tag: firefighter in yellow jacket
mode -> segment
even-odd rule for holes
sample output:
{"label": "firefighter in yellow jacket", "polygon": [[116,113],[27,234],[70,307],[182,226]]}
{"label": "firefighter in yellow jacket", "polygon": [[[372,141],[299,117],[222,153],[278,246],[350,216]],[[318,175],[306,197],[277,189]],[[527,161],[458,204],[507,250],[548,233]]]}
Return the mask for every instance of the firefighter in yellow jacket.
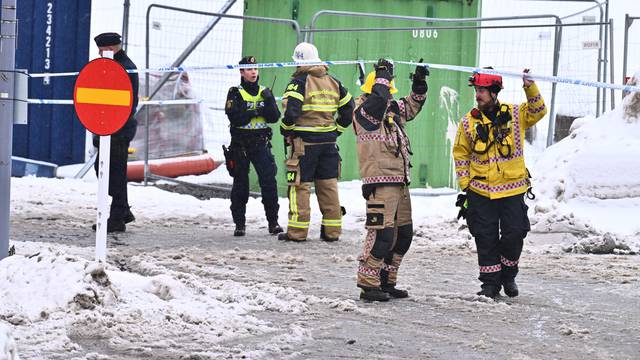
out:
{"label": "firefighter in yellow jacket", "polygon": [[385,59],[380,59],[362,87],[363,93],[356,101],[356,109],[354,113],[354,123],[363,195],[366,200],[366,233],[362,255],[358,257],[357,286],[361,289],[360,298],[369,301],[388,301],[390,297],[397,298],[404,298],[408,296],[408,291],[396,288],[398,269],[411,244],[413,233],[411,201],[408,187],[410,183],[410,144],[405,129],[407,122],[413,120],[422,108],[426,98],[427,87],[426,78],[428,71],[425,66],[418,66],[414,75],[411,94],[397,100],[391,95],[397,91],[393,84],[393,64]]}
{"label": "firefighter in yellow jacket", "polygon": [[459,196],[459,204],[466,209],[466,218],[469,229],[476,242],[479,266],[479,279],[482,283],[480,294],[494,299],[503,287],[506,296],[513,297],[518,295],[518,288],[515,281],[524,238],[530,229],[524,195],[531,187],[524,159],[525,129],[532,127],[546,114],[547,109],[536,84],[529,78],[523,78],[523,88],[528,101],[519,105],[502,103],[497,98],[499,91],[503,88],[501,75],[474,72],[468,84],[474,86],[477,107],[468,112],[460,121],[453,150],[456,171],[460,187],[467,194]]}
{"label": "firefighter in yellow jacket", "polygon": [[[340,157],[336,141],[337,137],[351,124],[354,102],[350,93],[336,79],[329,75],[327,65],[299,66],[294,74],[283,95],[282,103],[284,114],[281,124],[281,132],[290,146],[290,153],[286,161],[289,205],[287,232],[279,235],[279,240],[303,241],[307,239],[310,220],[310,206],[309,201],[312,185],[314,185],[320,209],[323,216],[321,227],[320,238],[325,241],[337,241],[341,235],[342,219],[342,211],[339,200],[337,182],[340,171]],[[293,61],[314,63],[321,62],[315,45],[303,42],[296,46],[293,56]]]}

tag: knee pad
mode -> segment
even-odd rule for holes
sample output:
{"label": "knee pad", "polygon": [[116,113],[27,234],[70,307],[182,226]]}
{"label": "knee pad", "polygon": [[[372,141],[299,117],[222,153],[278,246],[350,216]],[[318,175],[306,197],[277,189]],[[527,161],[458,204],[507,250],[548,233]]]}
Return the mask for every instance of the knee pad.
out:
{"label": "knee pad", "polygon": [[397,241],[394,250],[394,252],[398,254],[403,255],[408,251],[412,242],[413,234],[413,227],[412,223],[398,227]]}
{"label": "knee pad", "polygon": [[376,238],[373,246],[370,252],[371,255],[375,257],[380,259],[384,259],[388,254],[391,248],[393,242],[394,228],[386,228],[384,229],[376,230]]}

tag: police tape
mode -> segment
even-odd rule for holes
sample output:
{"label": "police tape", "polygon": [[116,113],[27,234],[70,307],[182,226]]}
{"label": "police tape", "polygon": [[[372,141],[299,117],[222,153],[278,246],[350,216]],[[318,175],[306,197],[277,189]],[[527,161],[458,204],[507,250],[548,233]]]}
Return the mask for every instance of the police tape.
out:
{"label": "police tape", "polygon": [[[628,92],[640,92],[640,87],[638,86],[613,84],[601,82],[591,81],[554,76],[536,75],[537,74],[505,71],[500,71],[493,69],[478,68],[472,67],[454,65],[434,64],[428,64],[428,68],[450,70],[462,72],[491,74],[518,78],[526,77],[530,79],[558,83],[563,83],[567,84],[585,86],[620,90]],[[421,63],[401,61],[396,61],[394,62],[408,65],[421,65]]]}
{"label": "police tape", "polygon": [[[393,61],[394,63],[418,66],[418,65],[425,66],[430,69],[438,69],[461,72],[474,73],[482,73],[500,75],[508,77],[523,77],[542,81],[600,88],[620,90],[628,92],[640,92],[640,86],[612,84],[603,82],[589,81],[564,77],[539,75],[528,73],[513,72],[456,65],[428,63],[420,63],[408,61]],[[338,65],[369,64],[378,63],[374,60],[344,60],[340,61],[320,61],[298,62],[283,62],[248,64],[236,64],[186,67],[162,67],[150,69],[144,69],[126,70],[130,73],[143,73],[156,72],[175,73],[201,71],[222,70],[254,68],[264,69],[267,68],[279,68],[320,65]],[[67,72],[63,73],[40,73],[28,74],[32,78],[49,77],[72,76],[78,75],[79,72]]]}
{"label": "police tape", "polygon": [[[173,105],[192,104],[196,104],[205,103],[204,99],[178,99],[176,100],[143,100],[139,101],[139,105]],[[74,101],[70,99],[27,99],[28,104],[42,104],[65,105],[73,105]]]}

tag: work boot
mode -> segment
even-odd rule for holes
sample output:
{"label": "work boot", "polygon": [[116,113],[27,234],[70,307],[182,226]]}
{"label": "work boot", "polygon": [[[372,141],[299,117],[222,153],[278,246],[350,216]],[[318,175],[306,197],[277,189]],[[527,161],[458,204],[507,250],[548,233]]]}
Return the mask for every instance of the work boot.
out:
{"label": "work boot", "polygon": [[325,229],[324,225],[321,225],[320,238],[323,241],[330,242],[334,242],[339,240],[339,238],[331,238],[327,237],[325,233]]}
{"label": "work boot", "polygon": [[481,287],[481,291],[478,292],[477,295],[482,296],[488,297],[489,298],[494,299],[499,295],[500,287],[499,287],[492,285],[484,285],[484,283]]}
{"label": "work boot", "polygon": [[384,285],[381,285],[381,290],[386,293],[393,298],[406,298],[409,296],[407,290],[398,289],[392,284],[388,284]]}
{"label": "work boot", "polygon": [[504,291],[507,296],[510,297],[515,297],[519,295],[519,292],[518,287],[514,280],[511,280],[511,281],[504,283],[503,284]]}
{"label": "work boot", "polygon": [[244,225],[236,225],[234,232],[234,236],[239,237],[245,236],[246,230]]}
{"label": "work boot", "polygon": [[[107,233],[120,232],[125,232],[126,230],[126,226],[124,221],[122,220],[115,220],[113,221],[109,218],[107,222]],[[92,228],[96,232],[97,226],[98,225],[94,224],[93,223]]]}
{"label": "work boot", "polygon": [[376,301],[385,302],[390,300],[388,293],[384,292],[380,287],[372,287],[370,288],[361,288],[360,299],[367,301]]}
{"label": "work boot", "polygon": [[269,222],[268,229],[269,233],[273,235],[278,234],[283,232],[283,230],[276,220],[275,222]]}
{"label": "work boot", "polygon": [[281,232],[283,233],[278,234],[278,240],[285,241],[291,241],[295,242],[306,241],[306,239],[299,240],[295,239],[293,239],[289,238],[287,233],[285,232]]}
{"label": "work boot", "polygon": [[125,224],[135,221],[135,217],[132,212],[128,208],[127,213],[123,219]]}

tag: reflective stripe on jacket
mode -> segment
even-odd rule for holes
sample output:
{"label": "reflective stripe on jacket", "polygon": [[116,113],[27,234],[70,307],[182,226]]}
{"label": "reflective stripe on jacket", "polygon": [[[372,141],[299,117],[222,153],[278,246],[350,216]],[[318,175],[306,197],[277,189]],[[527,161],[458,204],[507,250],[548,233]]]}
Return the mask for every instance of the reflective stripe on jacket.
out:
{"label": "reflective stripe on jacket", "polygon": [[[524,89],[528,101],[519,105],[507,104],[511,115],[511,120],[507,123],[498,127],[497,131],[506,134],[500,142],[495,140],[494,124],[483,114],[479,112],[481,118],[473,117],[471,110],[462,118],[459,124],[453,150],[456,174],[459,181],[460,188],[464,190],[469,189],[481,195],[492,199],[496,199],[520,194],[526,192],[530,186],[529,175],[525,165],[524,156],[525,130],[535,125],[547,112],[546,105],[535,83]],[[478,136],[478,130],[484,126],[489,129],[486,146],[477,143],[482,141],[482,136]],[[483,149],[481,153],[476,150]]]}
{"label": "reflective stripe on jacket", "polygon": [[[258,94],[254,96],[250,94],[240,86],[238,88],[240,94],[247,105],[247,110],[255,110],[262,101],[263,104],[264,100],[262,96],[263,86],[260,86],[259,89]],[[249,123],[243,126],[236,126],[240,129],[251,130],[255,130],[268,128],[265,118],[261,116],[258,116],[251,119]],[[263,106],[264,104],[260,105]]]}

